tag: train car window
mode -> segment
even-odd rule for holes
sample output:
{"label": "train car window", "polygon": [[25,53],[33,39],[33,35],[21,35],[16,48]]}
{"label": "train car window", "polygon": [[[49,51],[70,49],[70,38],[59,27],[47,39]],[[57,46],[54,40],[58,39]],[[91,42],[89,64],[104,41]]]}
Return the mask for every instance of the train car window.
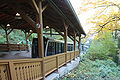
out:
{"label": "train car window", "polygon": [[55,50],[55,54],[57,53],[56,50],[57,52],[56,43],[57,42],[54,42]]}
{"label": "train car window", "polygon": [[73,49],[73,44],[68,44],[68,51],[72,51]]}
{"label": "train car window", "polygon": [[61,53],[61,43],[59,43],[59,53]]}
{"label": "train car window", "polygon": [[64,43],[61,43],[61,53],[65,52],[64,51]]}
{"label": "train car window", "polygon": [[56,54],[60,53],[59,52],[59,44],[60,43],[56,42]]}
{"label": "train car window", "polygon": [[55,42],[49,42],[47,50],[47,56],[54,55],[55,53]]}
{"label": "train car window", "polygon": [[33,38],[32,45],[32,58],[36,58],[39,57],[38,54],[38,39],[37,38]]}
{"label": "train car window", "polygon": [[68,44],[67,47],[67,51],[70,51],[70,44]]}
{"label": "train car window", "polygon": [[[38,54],[38,38],[33,38],[32,45],[32,58],[38,58],[39,57]],[[44,44],[43,42],[44,46],[44,54],[45,52],[46,44],[48,40],[47,38],[43,37],[43,40]]]}
{"label": "train car window", "polygon": [[53,43],[49,42],[47,50],[47,56],[53,55],[52,54],[52,44]]}
{"label": "train car window", "polygon": [[55,54],[55,42],[53,42],[53,54]]}

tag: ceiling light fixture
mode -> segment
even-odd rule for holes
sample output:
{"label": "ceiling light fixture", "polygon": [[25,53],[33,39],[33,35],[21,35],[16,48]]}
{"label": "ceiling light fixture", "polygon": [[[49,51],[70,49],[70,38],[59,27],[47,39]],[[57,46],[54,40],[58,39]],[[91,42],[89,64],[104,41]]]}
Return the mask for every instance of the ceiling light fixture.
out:
{"label": "ceiling light fixture", "polygon": [[15,19],[22,19],[22,18],[19,13],[16,13]]}
{"label": "ceiling light fixture", "polygon": [[50,26],[46,26],[46,29],[50,28],[48,27]]}
{"label": "ceiling light fixture", "polygon": [[33,32],[31,29],[30,32]]}
{"label": "ceiling light fixture", "polygon": [[18,13],[16,13],[16,16],[20,16],[20,14]]}
{"label": "ceiling light fixture", "polygon": [[11,26],[9,25],[11,24],[7,24],[7,27]]}

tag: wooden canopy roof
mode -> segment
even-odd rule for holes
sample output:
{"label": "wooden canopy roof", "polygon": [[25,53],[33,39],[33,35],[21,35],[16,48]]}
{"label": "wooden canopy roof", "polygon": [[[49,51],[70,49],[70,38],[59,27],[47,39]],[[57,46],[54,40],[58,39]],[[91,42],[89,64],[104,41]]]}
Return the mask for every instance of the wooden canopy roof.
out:
{"label": "wooden canopy roof", "polygon": [[[33,30],[33,32],[36,32],[36,26],[38,17],[37,14],[39,14],[38,10],[36,6],[38,6],[38,4],[34,4],[39,0],[0,0],[0,25],[5,28],[19,29],[24,30],[28,32],[29,30]],[[75,33],[76,31],[77,35],[84,34],[86,34],[85,33],[82,27],[74,10],[69,1],[70,0],[43,0],[42,3],[43,13],[42,11],[43,17],[43,27],[46,28],[44,27],[48,26],[55,29],[56,30],[60,30],[58,31],[63,32],[64,30],[64,22],[68,27],[68,35],[73,35],[74,31]],[[23,19],[16,19],[16,13],[19,13],[22,18]],[[10,26],[5,26],[8,24],[10,24]]]}

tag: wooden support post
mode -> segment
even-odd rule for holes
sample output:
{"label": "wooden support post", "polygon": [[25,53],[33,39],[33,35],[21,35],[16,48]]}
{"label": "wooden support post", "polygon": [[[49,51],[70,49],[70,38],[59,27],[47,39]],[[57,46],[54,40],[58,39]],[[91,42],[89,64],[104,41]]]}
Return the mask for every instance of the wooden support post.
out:
{"label": "wooden support post", "polygon": [[6,39],[6,43],[9,44],[8,35],[7,29],[6,31],[5,29]]}
{"label": "wooden support post", "polygon": [[6,38],[7,48],[8,46],[8,51],[10,51],[9,40],[8,35],[14,30],[12,29],[8,32],[9,29],[5,28],[2,28],[5,30]]}
{"label": "wooden support post", "polygon": [[69,28],[67,26],[64,22],[64,29],[65,27],[64,32],[64,52],[67,52],[67,38],[68,34],[67,36],[68,32],[67,29]]}
{"label": "wooden support post", "polygon": [[39,3],[38,7],[39,5],[39,16],[37,17],[39,17],[38,21],[37,25],[38,23],[37,29],[38,29],[37,33],[38,31],[38,49],[39,57],[43,58],[44,56],[44,52],[43,39],[43,26],[42,13],[42,1],[40,0]]}
{"label": "wooden support post", "polygon": [[42,0],[40,0],[38,4],[39,12],[38,18],[39,16],[38,21],[38,27],[37,25],[38,32],[37,30],[38,34],[38,51],[39,57],[41,57],[43,59],[42,64],[42,74],[43,80],[44,80],[45,76],[45,72],[44,68],[45,70],[44,63],[44,51],[43,38],[43,25],[42,12]]}
{"label": "wooden support post", "polygon": [[52,28],[50,28],[50,35],[52,38]]}
{"label": "wooden support post", "polygon": [[75,55],[76,45],[76,33],[74,31],[74,57],[75,59]]}
{"label": "wooden support post", "polygon": [[25,38],[27,47],[27,51],[29,51],[28,48],[28,41],[27,32],[23,32],[25,33]]}
{"label": "wooden support post", "polygon": [[25,33],[26,45],[28,45],[27,36],[27,32],[25,32]]}
{"label": "wooden support post", "polygon": [[32,32],[28,32],[28,35],[26,31],[23,31],[25,35],[26,45],[27,45],[27,49],[29,52],[28,47],[29,49],[28,44],[28,40],[29,36],[33,33]]}
{"label": "wooden support post", "polygon": [[[65,23],[64,21],[64,52],[67,53],[67,42],[68,30],[67,31],[68,27]],[[65,61],[67,64],[67,54],[65,54]]]}
{"label": "wooden support post", "polygon": [[7,30],[5,28],[6,40],[8,51],[10,51],[9,43]]}
{"label": "wooden support post", "polygon": [[79,36],[78,48],[79,52],[79,57],[80,55],[80,48],[81,36]]}
{"label": "wooden support post", "polygon": [[1,26],[5,31],[6,38],[7,48],[8,46],[8,51],[10,51],[9,40],[8,36],[13,30],[12,28],[8,33],[9,28],[8,30],[7,27]]}

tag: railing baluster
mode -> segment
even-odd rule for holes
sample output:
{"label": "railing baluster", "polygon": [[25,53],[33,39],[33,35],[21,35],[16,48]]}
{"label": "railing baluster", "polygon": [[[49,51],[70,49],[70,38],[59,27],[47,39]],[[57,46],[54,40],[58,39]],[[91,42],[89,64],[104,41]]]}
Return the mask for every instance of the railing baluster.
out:
{"label": "railing baluster", "polygon": [[42,60],[41,67],[42,79],[43,80],[44,80],[45,76],[45,70],[44,61],[44,57]]}
{"label": "railing baluster", "polygon": [[56,67],[58,70],[59,66],[59,59],[58,61],[59,57],[60,56],[56,56]]}
{"label": "railing baluster", "polygon": [[9,61],[9,66],[10,76],[11,80],[17,80],[15,73],[14,65],[12,61]]}

